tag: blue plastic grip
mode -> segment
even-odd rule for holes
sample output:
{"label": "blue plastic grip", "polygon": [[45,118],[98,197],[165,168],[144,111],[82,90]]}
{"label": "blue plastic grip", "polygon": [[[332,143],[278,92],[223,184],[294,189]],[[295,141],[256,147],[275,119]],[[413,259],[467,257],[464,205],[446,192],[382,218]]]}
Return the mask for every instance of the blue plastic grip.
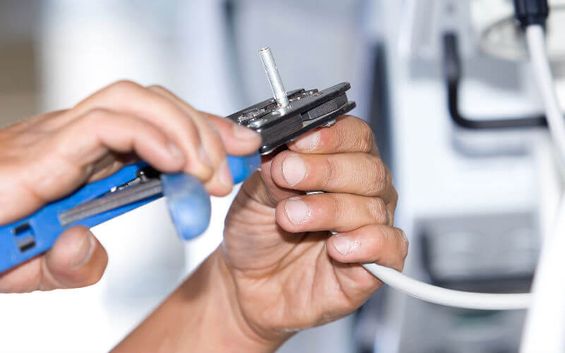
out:
{"label": "blue plastic grip", "polygon": [[181,173],[176,174],[169,174],[161,176],[163,188],[163,193],[165,197],[170,215],[179,236],[183,239],[187,240],[192,239],[203,233],[207,228],[209,224],[211,212],[211,207],[210,198],[203,185],[198,179],[193,176]]}
{"label": "blue plastic grip", "polygon": [[240,157],[230,156],[229,155],[227,159],[230,171],[231,172],[234,184],[237,184],[244,181],[256,171],[260,167],[261,161],[260,154],[256,153],[251,155]]}

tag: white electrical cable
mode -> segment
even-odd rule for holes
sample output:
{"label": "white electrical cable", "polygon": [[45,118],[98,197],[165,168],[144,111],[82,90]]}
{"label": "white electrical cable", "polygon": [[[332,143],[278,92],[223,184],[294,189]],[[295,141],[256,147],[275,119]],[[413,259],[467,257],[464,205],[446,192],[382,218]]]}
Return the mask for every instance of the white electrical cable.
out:
{"label": "white electrical cable", "polygon": [[565,352],[565,278],[563,274],[565,267],[565,198],[562,198],[552,235],[545,238],[539,262],[536,271],[532,291],[532,302],[527,315],[522,338],[521,353],[554,352]]}
{"label": "white electrical cable", "polygon": [[372,263],[362,265],[364,268],[376,277],[388,285],[394,288],[418,299],[437,304],[448,306],[468,309],[489,310],[508,310],[523,309],[528,307],[530,299],[530,294],[495,294],[467,292],[447,289],[428,284],[411,278],[393,269]]}
{"label": "white electrical cable", "polygon": [[[552,233],[544,238],[541,255],[535,274],[532,292],[532,303],[528,313],[522,338],[521,353],[549,352],[565,352],[565,277],[563,273],[565,266],[565,195],[562,195]],[[544,102],[550,133],[559,155],[560,161],[565,163],[565,120],[558,101],[547,55],[544,31],[540,25],[531,25],[526,28],[526,35],[532,67]]]}
{"label": "white electrical cable", "polygon": [[[530,293],[516,294],[493,294],[468,292],[446,289],[415,280],[393,269],[372,263],[362,265],[366,270],[390,286],[416,298],[433,303],[449,306],[469,309],[500,310],[527,309],[532,298]],[[536,305],[530,315],[531,333],[532,340],[526,339],[529,348],[530,342],[533,350],[527,352],[540,352],[537,339],[542,340],[544,333],[537,330],[544,330],[547,326],[543,318],[550,310],[564,308],[563,312],[552,312],[563,319],[563,325],[558,327],[561,337],[565,338],[565,276],[558,277],[559,273],[565,272],[565,233],[565,215],[565,201],[561,201],[559,218],[560,224],[555,229],[553,236],[563,238],[558,242],[552,243],[552,248],[559,246],[559,250],[555,249],[553,257],[545,259],[542,266],[542,259],[536,274],[536,288],[543,288],[536,293]],[[565,162],[565,124],[554,87],[546,51],[544,34],[542,26],[530,26],[526,29],[531,58],[544,102],[548,122],[552,139],[562,162]],[[551,290],[556,287],[563,288],[563,292],[559,291],[559,296],[551,295],[556,293]],[[560,352],[565,350],[540,350],[544,352]],[[551,275],[542,275],[541,270],[551,272]],[[537,306],[540,311],[540,315],[535,315]],[[546,261],[554,265],[545,265]]]}
{"label": "white electrical cable", "polygon": [[544,105],[548,124],[551,137],[559,155],[560,163],[565,163],[565,119],[558,100],[547,54],[544,29],[541,25],[531,25],[526,28],[526,36],[529,52],[530,60],[541,95]]}

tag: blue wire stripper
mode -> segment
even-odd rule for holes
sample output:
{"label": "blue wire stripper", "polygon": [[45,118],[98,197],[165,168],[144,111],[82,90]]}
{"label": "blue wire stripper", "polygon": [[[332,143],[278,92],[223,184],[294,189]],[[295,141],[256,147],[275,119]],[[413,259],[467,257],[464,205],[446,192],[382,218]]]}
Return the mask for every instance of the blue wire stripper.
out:
{"label": "blue wire stripper", "polygon": [[[68,196],[45,206],[29,216],[11,224],[0,226],[0,273],[5,271],[49,250],[63,231],[77,225],[92,227],[146,204],[159,198],[165,196],[171,217],[179,235],[186,240],[191,239],[202,233],[207,228],[211,213],[210,199],[203,186],[195,177],[181,173],[173,174],[160,174],[145,163],[141,162],[126,166],[111,176],[84,186]],[[235,183],[243,181],[259,167],[260,161],[259,153],[244,157],[228,157],[229,166]]]}

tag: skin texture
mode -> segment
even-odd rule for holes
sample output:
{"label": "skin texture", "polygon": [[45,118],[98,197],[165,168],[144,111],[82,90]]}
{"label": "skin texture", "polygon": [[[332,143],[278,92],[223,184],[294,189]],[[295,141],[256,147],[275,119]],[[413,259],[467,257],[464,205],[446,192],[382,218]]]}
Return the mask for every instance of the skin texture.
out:
{"label": "skin texture", "polygon": [[[253,132],[221,118],[201,113],[159,86],[145,87],[123,80],[100,90],[70,109],[40,115],[0,130],[0,224],[6,224],[30,214],[48,202],[61,198],[87,182],[107,176],[129,162],[141,158],[163,172],[185,172],[198,176],[212,195],[221,196],[228,194],[233,187],[225,159],[226,151],[235,155],[245,155],[257,149],[261,138]],[[86,286],[98,282],[107,264],[107,254],[101,245],[86,228],[75,227],[60,236],[52,250],[18,267],[0,275],[0,292],[22,292]]]}
{"label": "skin texture", "polygon": [[[233,203],[226,220],[223,243],[182,286],[116,348],[116,352],[273,352],[296,331],[329,322],[348,314],[360,307],[382,284],[361,267],[361,263],[375,262],[401,270],[408,247],[404,232],[392,226],[397,196],[388,170],[379,158],[370,128],[361,119],[347,116],[339,118],[334,126],[309,133],[291,144],[287,150],[264,160],[261,171],[246,181]],[[304,194],[313,190],[326,192],[322,194]]]}

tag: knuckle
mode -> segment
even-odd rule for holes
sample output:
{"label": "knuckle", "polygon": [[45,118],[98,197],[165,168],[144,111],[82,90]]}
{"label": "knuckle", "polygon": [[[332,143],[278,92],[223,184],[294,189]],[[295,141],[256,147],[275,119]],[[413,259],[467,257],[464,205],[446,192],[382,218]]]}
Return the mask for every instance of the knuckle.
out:
{"label": "knuckle", "polygon": [[327,189],[331,187],[335,183],[334,179],[338,173],[337,174],[337,169],[338,167],[336,162],[331,158],[325,158],[324,161],[323,170],[326,172],[323,174],[321,174],[321,178],[320,182],[322,190],[323,189]]}
{"label": "knuckle", "polygon": [[356,118],[359,122],[361,126],[360,138],[357,140],[359,145],[359,149],[364,152],[370,152],[373,150],[375,142],[374,134],[371,128],[367,122],[361,119]]}
{"label": "knuckle", "polygon": [[397,238],[399,239],[399,243],[400,253],[403,259],[407,257],[409,249],[409,241],[405,233],[401,229],[397,228],[395,228],[395,230],[397,234]]}
{"label": "knuckle", "polygon": [[371,218],[377,220],[377,222],[381,223],[385,223],[386,222],[388,217],[387,214],[386,204],[385,203],[382,199],[378,198],[371,198],[367,205],[368,211]]}
{"label": "knuckle", "polygon": [[113,119],[109,119],[110,114],[113,114],[109,110],[102,108],[95,108],[86,112],[81,118],[77,120],[77,124],[74,126],[78,129],[87,131],[91,133],[96,131],[103,127],[107,127],[108,124],[116,121]]}
{"label": "knuckle", "polygon": [[129,93],[130,92],[141,89],[143,87],[137,83],[134,82],[129,80],[121,80],[111,84],[107,89],[111,93],[120,95]]}
{"label": "knuckle", "polygon": [[378,194],[385,190],[388,182],[387,174],[387,169],[382,160],[377,157],[371,156],[372,164],[370,171],[372,177],[368,179],[372,181],[371,186],[372,186],[370,190],[371,194]]}
{"label": "knuckle", "polygon": [[[346,127],[341,125],[336,124],[330,128],[335,128],[334,133],[335,137],[330,140],[332,145],[333,149],[342,150],[346,147],[355,146],[355,142],[351,143],[350,141],[352,137],[349,131]],[[340,149],[339,146],[344,146]]]}
{"label": "knuckle", "polygon": [[370,237],[372,245],[372,250],[374,254],[375,261],[377,261],[386,241],[386,235],[381,227],[371,227],[371,230],[367,236]]}
{"label": "knuckle", "polygon": [[383,161],[379,158],[375,158],[374,167],[375,177],[380,180],[382,181],[386,181],[387,174],[387,169]]}
{"label": "knuckle", "polygon": [[194,167],[189,169],[189,174],[195,175],[198,179],[204,183],[211,181],[213,176],[214,176],[214,170],[210,166],[200,165],[196,171]]}
{"label": "knuckle", "polygon": [[163,86],[157,84],[146,87],[149,89],[149,90],[156,93],[169,98],[174,98],[175,96],[171,91]]}
{"label": "knuckle", "polygon": [[[218,127],[213,121],[209,119],[204,119],[205,126],[210,135],[220,144],[224,147],[224,144],[222,136]],[[234,124],[232,123],[230,122],[230,124]]]}
{"label": "knuckle", "polygon": [[216,158],[220,161],[224,161],[224,159],[226,159],[228,155],[224,145],[220,139],[215,139],[215,145],[216,147],[214,153]]}
{"label": "knuckle", "polygon": [[209,129],[203,131],[201,130],[197,133],[199,134],[201,143],[200,148],[204,149],[206,155],[210,158],[212,163],[216,166],[226,158],[227,154],[224,144],[219,134],[213,130]]}
{"label": "knuckle", "polygon": [[395,224],[395,210],[394,206],[388,205],[386,205],[387,219],[387,225],[392,226]]}
{"label": "knuckle", "polygon": [[394,204],[394,207],[395,209],[398,202],[399,196],[398,197],[398,192],[394,186],[391,186],[391,199],[390,201],[393,206]]}
{"label": "knuckle", "polygon": [[327,194],[329,200],[328,205],[328,207],[331,212],[331,216],[334,220],[339,218],[343,216],[345,210],[343,205],[340,199],[337,195],[333,194]]}
{"label": "knuckle", "polygon": [[89,110],[84,116],[84,117],[82,121],[87,124],[96,123],[97,123],[101,120],[106,119],[110,113],[110,111],[106,109],[102,108],[96,108]]}
{"label": "knuckle", "polygon": [[169,92],[166,88],[161,85],[157,84],[153,84],[147,87],[147,88],[151,90],[162,92]]}
{"label": "knuckle", "polygon": [[220,134],[220,133],[215,126],[208,121],[205,121],[204,127],[206,135],[211,139],[213,144],[214,144],[214,147],[223,149],[224,145],[222,138]]}

